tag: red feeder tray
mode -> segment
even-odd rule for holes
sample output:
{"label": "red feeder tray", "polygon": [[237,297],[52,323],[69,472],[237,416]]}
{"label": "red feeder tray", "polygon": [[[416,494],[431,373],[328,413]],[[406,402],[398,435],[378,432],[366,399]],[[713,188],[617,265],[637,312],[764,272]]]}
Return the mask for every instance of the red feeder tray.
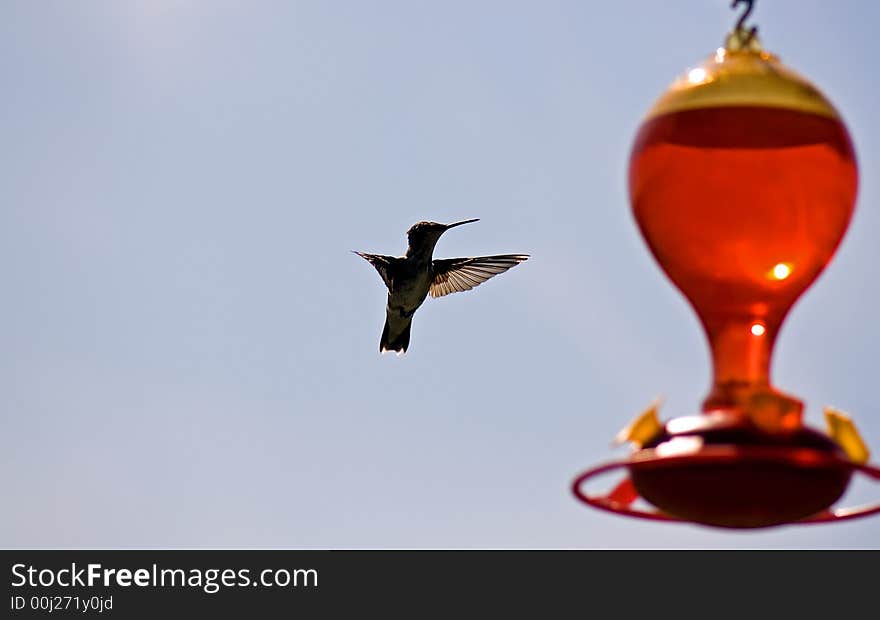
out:
{"label": "red feeder tray", "polygon": [[[845,492],[853,473],[858,472],[880,482],[880,467],[852,462],[833,441],[821,433],[804,428],[786,435],[768,434],[753,426],[720,415],[679,418],[669,423],[664,432],[647,446],[633,453],[630,458],[607,463],[588,470],[575,479],[572,488],[578,499],[593,507],[628,516],[654,520],[690,522],[729,528],[752,528],[791,524],[811,524],[857,518],[880,513],[880,503],[854,508],[829,509]],[[625,467],[629,475],[607,494],[589,494],[583,488],[587,481]],[[664,509],[643,510],[633,506],[639,498]]]}

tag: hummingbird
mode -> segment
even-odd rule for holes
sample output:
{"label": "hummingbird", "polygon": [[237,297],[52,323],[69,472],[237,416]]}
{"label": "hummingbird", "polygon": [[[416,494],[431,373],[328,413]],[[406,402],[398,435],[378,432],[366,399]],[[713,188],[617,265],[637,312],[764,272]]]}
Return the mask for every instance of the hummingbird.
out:
{"label": "hummingbird", "polygon": [[405,256],[396,257],[352,251],[374,265],[388,289],[385,323],[379,346],[379,352],[396,351],[399,355],[406,352],[409,345],[412,319],[414,314],[429,294],[434,298],[469,290],[528,259],[530,255],[516,254],[444,259],[433,259],[434,248],[441,235],[451,228],[478,221],[478,217],[449,224],[426,221],[417,222],[407,231],[408,247]]}

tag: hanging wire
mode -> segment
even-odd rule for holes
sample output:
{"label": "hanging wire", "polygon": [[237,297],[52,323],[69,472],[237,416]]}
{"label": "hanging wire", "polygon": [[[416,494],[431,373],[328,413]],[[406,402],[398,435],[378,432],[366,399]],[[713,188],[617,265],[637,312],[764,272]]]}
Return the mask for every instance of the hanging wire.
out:
{"label": "hanging wire", "polygon": [[752,12],[754,8],[754,0],[732,0],[731,9],[735,9],[738,5],[743,3],[747,5],[745,9],[739,18],[735,25],[734,30],[735,35],[740,39],[742,47],[746,48],[755,37],[758,29],[756,25],[746,29],[745,22]]}

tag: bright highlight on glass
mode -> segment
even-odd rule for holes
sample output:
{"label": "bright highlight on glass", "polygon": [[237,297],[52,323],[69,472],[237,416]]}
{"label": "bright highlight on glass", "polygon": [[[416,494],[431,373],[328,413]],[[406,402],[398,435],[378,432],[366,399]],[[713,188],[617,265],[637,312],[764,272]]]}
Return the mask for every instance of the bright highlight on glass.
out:
{"label": "bright highlight on glass", "polygon": [[771,278],[778,280],[783,280],[787,278],[791,275],[792,271],[792,265],[789,263],[783,262],[775,265],[771,272]]}
{"label": "bright highlight on glass", "polygon": [[763,336],[766,332],[766,328],[763,323],[757,322],[752,324],[750,330],[753,336]]}

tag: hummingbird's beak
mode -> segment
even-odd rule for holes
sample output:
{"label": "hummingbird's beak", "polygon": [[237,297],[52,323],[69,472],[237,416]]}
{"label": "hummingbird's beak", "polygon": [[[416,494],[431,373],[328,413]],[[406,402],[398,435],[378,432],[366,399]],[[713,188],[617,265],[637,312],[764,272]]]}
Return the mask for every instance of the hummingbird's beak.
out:
{"label": "hummingbird's beak", "polygon": [[455,223],[446,225],[446,226],[444,231],[452,228],[458,226],[465,224],[474,222],[479,221],[479,218],[475,218],[457,222]]}

